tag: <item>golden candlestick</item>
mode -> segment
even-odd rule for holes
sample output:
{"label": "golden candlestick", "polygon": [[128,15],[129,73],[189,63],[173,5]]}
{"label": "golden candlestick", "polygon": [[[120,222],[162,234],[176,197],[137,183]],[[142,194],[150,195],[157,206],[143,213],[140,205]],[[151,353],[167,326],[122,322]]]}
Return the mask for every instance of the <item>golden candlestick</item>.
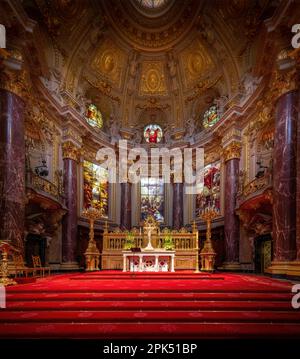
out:
{"label": "golden candlestick", "polygon": [[13,279],[9,278],[8,259],[8,253],[13,249],[7,242],[4,242],[0,243],[1,258],[0,265],[0,285],[6,286],[11,285],[17,284]]}
{"label": "golden candlestick", "polygon": [[196,248],[196,256],[195,265],[195,269],[194,273],[200,273],[199,268],[199,251],[198,234],[198,229],[194,220],[192,228],[194,234],[195,232],[195,236],[196,244],[195,242]]}
{"label": "golden candlestick", "polygon": [[206,240],[204,244],[204,246],[200,253],[201,261],[201,271],[213,271],[214,269],[215,260],[216,252],[214,251],[211,239],[211,224],[214,219],[219,215],[217,211],[212,207],[207,207],[200,215],[201,218],[206,221],[207,225],[206,236]]}
{"label": "golden candlestick", "polygon": [[82,212],[82,216],[88,219],[89,219],[90,228],[89,235],[89,241],[88,246],[85,252],[86,262],[86,271],[95,271],[99,270],[99,261],[100,253],[96,245],[96,242],[94,238],[94,221],[102,217],[102,212],[99,210],[93,207],[89,207],[89,208],[85,210]]}

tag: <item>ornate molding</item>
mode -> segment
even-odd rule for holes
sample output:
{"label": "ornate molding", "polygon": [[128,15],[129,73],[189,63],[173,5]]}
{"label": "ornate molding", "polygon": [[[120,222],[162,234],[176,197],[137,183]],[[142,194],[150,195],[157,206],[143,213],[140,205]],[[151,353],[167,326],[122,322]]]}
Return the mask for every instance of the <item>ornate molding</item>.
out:
{"label": "ornate molding", "polygon": [[14,71],[6,69],[4,69],[4,70],[0,72],[0,88],[7,91],[11,92],[18,96],[22,98],[24,98],[28,97],[28,86],[27,75],[25,71],[25,70]]}
{"label": "ornate molding", "polygon": [[65,142],[64,142],[62,146],[62,155],[64,160],[66,158],[71,159],[77,162],[79,161],[79,157],[81,153],[80,149],[73,143],[69,141]]}
{"label": "ornate molding", "polygon": [[271,91],[270,95],[272,100],[275,102],[278,98],[287,93],[293,91],[297,90],[299,86],[299,74],[296,67],[295,67],[288,71],[277,71],[279,70],[274,71],[272,75],[271,86]]}
{"label": "ornate molding", "polygon": [[233,159],[240,159],[241,155],[241,151],[242,147],[240,142],[234,141],[233,141],[223,149],[223,157],[225,161],[226,162]]}

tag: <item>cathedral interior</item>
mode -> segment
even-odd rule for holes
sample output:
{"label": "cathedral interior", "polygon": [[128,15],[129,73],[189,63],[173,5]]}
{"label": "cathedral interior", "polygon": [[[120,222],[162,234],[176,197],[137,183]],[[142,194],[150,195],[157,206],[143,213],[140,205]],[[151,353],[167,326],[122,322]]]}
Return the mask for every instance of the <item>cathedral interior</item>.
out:
{"label": "cathedral interior", "polygon": [[[236,275],[259,275],[262,281],[272,281],[277,277],[292,280],[300,279],[300,140],[299,51],[292,46],[292,28],[300,19],[300,5],[298,1],[260,0],[183,0],[86,0],[1,0],[0,5],[0,23],[5,26],[7,47],[0,50],[0,245],[2,255],[2,279],[20,283],[8,287],[16,297],[15,288],[55,277],[57,287],[64,276],[77,275],[105,275],[118,279],[129,264],[129,271],[166,272],[175,275],[198,272],[213,276],[222,273],[234,282]],[[186,193],[186,184],[175,180],[165,183],[160,173],[157,177],[142,177],[139,183],[109,181],[109,169],[102,166],[97,154],[100,149],[109,149],[119,155],[135,148],[142,148],[148,155],[152,149],[204,149],[204,180],[195,194]],[[0,337],[23,335],[20,322],[8,324],[0,316]],[[139,251],[148,244],[154,251],[170,250],[169,255],[161,258],[141,257]],[[298,311],[297,324],[286,332],[300,334],[300,319]],[[126,250],[137,249],[136,257],[126,257]],[[127,140],[126,150],[119,147],[119,142]],[[44,278],[35,279],[39,266]],[[128,159],[128,165],[136,161]]]}

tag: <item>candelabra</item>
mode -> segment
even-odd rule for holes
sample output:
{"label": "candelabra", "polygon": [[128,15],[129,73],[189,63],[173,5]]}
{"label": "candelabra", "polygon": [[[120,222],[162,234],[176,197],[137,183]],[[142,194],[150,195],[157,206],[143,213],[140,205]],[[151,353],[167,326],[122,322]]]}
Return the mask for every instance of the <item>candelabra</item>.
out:
{"label": "candelabra", "polygon": [[0,263],[0,285],[6,286],[11,285],[17,284],[13,279],[9,278],[8,259],[8,255],[12,248],[8,243],[4,242],[0,243],[0,250],[2,257]]}
{"label": "candelabra", "polygon": [[89,241],[88,246],[85,252],[86,264],[86,271],[95,271],[99,270],[99,261],[100,253],[96,245],[96,242],[94,238],[94,221],[102,217],[102,212],[99,210],[93,207],[89,207],[89,208],[85,210],[82,212],[82,216],[88,219],[89,219],[90,228],[89,235]]}
{"label": "candelabra", "polygon": [[200,272],[199,269],[199,251],[198,234],[198,229],[194,220],[193,225],[193,233],[195,233],[196,249],[196,258],[195,265],[196,265],[194,273],[198,273]]}
{"label": "candelabra", "polygon": [[201,261],[201,271],[213,271],[214,269],[215,259],[216,253],[213,248],[213,246],[211,240],[211,224],[214,219],[219,215],[219,211],[217,210],[215,206],[208,206],[200,213],[200,217],[204,220],[205,220],[207,225],[206,236],[206,240],[204,244],[204,246],[200,253]]}

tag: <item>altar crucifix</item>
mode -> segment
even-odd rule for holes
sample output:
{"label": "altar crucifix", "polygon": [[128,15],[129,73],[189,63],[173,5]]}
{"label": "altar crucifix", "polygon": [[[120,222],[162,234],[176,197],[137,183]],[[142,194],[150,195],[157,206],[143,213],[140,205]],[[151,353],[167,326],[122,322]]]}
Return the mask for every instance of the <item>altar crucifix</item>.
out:
{"label": "altar crucifix", "polygon": [[157,223],[154,217],[152,216],[148,216],[144,222],[144,232],[147,233],[148,243],[144,250],[151,251],[155,250],[154,249],[151,242],[151,238],[152,232],[156,230],[157,228]]}

